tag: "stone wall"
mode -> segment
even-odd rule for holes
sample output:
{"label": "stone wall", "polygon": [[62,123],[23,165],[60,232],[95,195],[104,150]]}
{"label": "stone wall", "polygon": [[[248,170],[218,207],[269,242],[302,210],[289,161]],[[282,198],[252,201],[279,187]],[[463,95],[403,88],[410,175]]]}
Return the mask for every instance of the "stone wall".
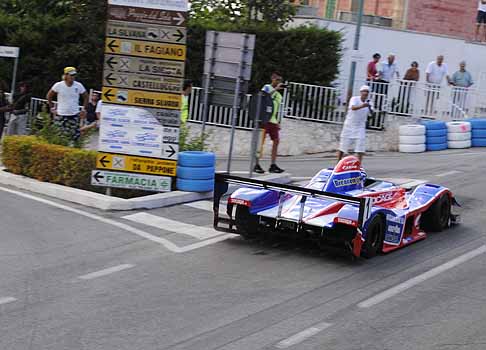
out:
{"label": "stone wall", "polygon": [[[282,156],[290,156],[330,152],[336,151],[339,144],[339,138],[341,130],[341,125],[337,124],[321,123],[295,119],[291,119],[285,118],[282,124],[281,137],[281,142],[278,153]],[[398,129],[400,125],[409,124],[412,122],[411,118],[400,117],[396,116],[387,116],[384,131],[367,131],[367,152],[390,151],[398,151]],[[220,156],[225,156],[228,154],[231,129],[222,127],[211,126],[207,126],[207,131],[210,135],[208,141],[209,149]],[[244,130],[237,130],[235,138],[234,153],[235,156],[249,156],[251,149],[251,144],[252,132]],[[201,128],[200,124],[189,123],[190,129],[193,136],[200,134]],[[267,157],[270,153],[271,142],[267,141],[264,153]]]}

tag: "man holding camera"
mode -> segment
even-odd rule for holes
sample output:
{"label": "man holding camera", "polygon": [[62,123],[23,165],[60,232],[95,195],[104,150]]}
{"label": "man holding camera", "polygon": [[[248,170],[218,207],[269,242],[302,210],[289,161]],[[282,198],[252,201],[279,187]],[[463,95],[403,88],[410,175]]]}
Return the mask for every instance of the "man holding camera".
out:
{"label": "man holding camera", "polygon": [[261,174],[265,172],[259,164],[259,160],[262,156],[266,135],[268,134],[273,142],[271,158],[271,165],[269,169],[269,173],[282,173],[285,171],[278,167],[276,163],[278,152],[278,147],[280,139],[280,110],[283,98],[281,92],[287,87],[283,83],[283,79],[281,74],[277,72],[273,72],[271,78],[271,84],[265,85],[262,89],[263,93],[270,95],[273,102],[273,107],[271,116],[269,120],[264,122],[262,128],[262,141],[259,154],[257,154],[256,164],[254,168],[254,172]]}
{"label": "man holding camera", "polygon": [[354,145],[354,150],[361,162],[362,161],[366,146],[366,127],[368,115],[373,112],[373,104],[369,98],[370,90],[369,86],[361,86],[360,92],[360,96],[355,96],[350,99],[349,104],[348,112],[346,116],[342,131],[338,155],[338,160],[341,160],[345,154],[348,154],[350,148]]}

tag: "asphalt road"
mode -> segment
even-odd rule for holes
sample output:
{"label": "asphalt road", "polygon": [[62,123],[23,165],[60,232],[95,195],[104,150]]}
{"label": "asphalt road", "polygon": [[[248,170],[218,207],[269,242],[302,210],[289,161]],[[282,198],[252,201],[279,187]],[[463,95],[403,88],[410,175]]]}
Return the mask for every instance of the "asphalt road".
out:
{"label": "asphalt road", "polygon": [[[486,349],[486,250],[485,246],[486,224],[486,151],[474,150],[418,155],[378,154],[364,160],[369,175],[380,178],[400,178],[406,181],[425,180],[450,186],[463,206],[463,224],[448,231],[430,235],[426,240],[399,251],[369,260],[352,261],[346,257],[320,251],[307,245],[278,241],[245,241],[238,237],[219,235],[210,228],[212,220],[208,202],[140,212],[107,213],[0,186],[0,349],[11,350],[135,350],[169,350],[348,349],[447,349]],[[312,157],[282,159],[280,164],[301,181],[321,168],[331,166],[334,160]],[[235,161],[234,170],[243,171],[247,166],[246,161]]]}

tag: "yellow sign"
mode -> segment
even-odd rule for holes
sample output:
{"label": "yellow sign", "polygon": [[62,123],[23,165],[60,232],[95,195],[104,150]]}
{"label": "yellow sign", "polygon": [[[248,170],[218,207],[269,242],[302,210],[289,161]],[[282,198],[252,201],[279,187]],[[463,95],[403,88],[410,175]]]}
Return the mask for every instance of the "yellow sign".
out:
{"label": "yellow sign", "polygon": [[173,94],[153,92],[134,90],[122,89],[106,87],[103,87],[102,92],[102,96],[103,102],[116,104],[136,106],[180,110],[182,107],[182,97],[178,94]]}
{"label": "yellow sign", "polygon": [[162,43],[141,41],[124,39],[107,38],[105,45],[105,53],[110,54],[116,54],[151,58],[176,60],[181,61],[185,61],[186,57],[186,46],[182,45]]}
{"label": "yellow sign", "polygon": [[125,155],[120,155],[104,153],[98,153],[97,158],[97,163],[96,165],[98,169],[111,170],[158,175],[175,177],[177,174],[177,162],[152,158],[141,157]]}

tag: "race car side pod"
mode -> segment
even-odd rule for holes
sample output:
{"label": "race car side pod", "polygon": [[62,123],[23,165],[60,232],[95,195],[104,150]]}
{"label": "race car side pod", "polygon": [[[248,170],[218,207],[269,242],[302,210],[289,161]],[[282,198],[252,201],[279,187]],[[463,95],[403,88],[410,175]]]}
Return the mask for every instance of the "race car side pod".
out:
{"label": "race car side pod", "polygon": [[[285,185],[264,181],[233,176],[219,173],[215,177],[215,183],[213,209],[214,217],[213,225],[216,230],[220,231],[236,233],[233,227],[235,223],[232,217],[226,218],[220,218],[219,213],[220,202],[223,195],[227,193],[229,188],[229,184],[245,187],[256,188],[266,190],[279,191],[279,217],[281,213],[283,194],[287,193],[295,195],[302,196],[298,226],[302,224],[305,203],[308,197],[337,200],[342,202],[359,206],[357,229],[358,234],[352,248],[353,255],[359,257],[362,243],[361,239],[364,223],[371,217],[372,202],[372,198],[358,198],[350,196],[320,191],[312,189],[289,185]],[[229,225],[227,229],[219,227],[220,223]]]}

